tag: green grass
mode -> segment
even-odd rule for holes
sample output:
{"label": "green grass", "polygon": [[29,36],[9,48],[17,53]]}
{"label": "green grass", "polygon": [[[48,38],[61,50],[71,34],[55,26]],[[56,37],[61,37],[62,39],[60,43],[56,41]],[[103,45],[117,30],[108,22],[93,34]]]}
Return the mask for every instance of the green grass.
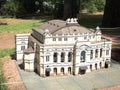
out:
{"label": "green grass", "polygon": [[0,32],[27,32],[31,31],[33,27],[37,27],[41,25],[43,22],[42,20],[27,20],[22,22],[18,22],[14,23],[16,22],[12,23],[12,22],[6,25],[0,25]]}
{"label": "green grass", "polygon": [[[1,58],[3,58],[3,57],[12,55],[14,51],[14,49],[0,49],[0,85],[1,83],[5,83],[6,82],[5,78],[3,74],[3,68],[2,70],[3,64],[3,60]],[[1,85],[0,88],[0,90],[7,90],[7,86],[5,85]]]}
{"label": "green grass", "polygon": [[2,58],[6,56],[9,56],[14,53],[15,50],[13,49],[0,49],[0,58]]}
{"label": "green grass", "polygon": [[[44,17],[42,18],[43,17],[38,17],[42,19],[39,19],[35,20],[37,19],[21,19],[22,20],[24,21],[19,22],[20,19],[13,19],[11,20],[14,22],[7,22],[9,23],[5,22],[8,24],[6,25],[0,25],[0,32],[27,32],[32,31],[33,26],[34,27],[37,27],[41,25],[43,23],[48,20],[51,20],[47,17],[42,16]],[[97,15],[82,15],[82,18],[81,16],[79,21],[80,25],[90,28],[96,28],[96,27],[101,25],[102,19],[102,14],[101,16]],[[7,21],[11,18],[7,18],[3,19],[0,19],[0,22],[4,22]],[[19,21],[17,23],[17,20]]]}
{"label": "green grass", "polygon": [[[3,64],[3,63],[1,59],[0,60],[0,84],[3,83],[4,83],[6,82],[5,78],[3,74],[3,68],[2,70]],[[4,85],[0,85],[0,90],[7,90],[7,86]]]}

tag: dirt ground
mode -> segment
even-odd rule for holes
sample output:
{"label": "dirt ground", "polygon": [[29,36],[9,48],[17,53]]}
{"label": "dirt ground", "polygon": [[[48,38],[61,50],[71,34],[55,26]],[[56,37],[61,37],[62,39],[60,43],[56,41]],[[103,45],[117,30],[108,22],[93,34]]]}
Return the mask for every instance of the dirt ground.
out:
{"label": "dirt ground", "polygon": [[[8,57],[5,57],[1,59],[4,60],[3,71],[4,69],[4,75],[6,79],[7,83],[4,84],[8,86],[8,90],[26,90],[25,86],[24,85],[18,70],[17,69],[14,59],[13,61],[9,55]],[[14,38],[16,33],[11,33],[3,32],[1,33],[0,34],[0,49],[11,48],[15,48],[15,38]]]}
{"label": "dirt ground", "polygon": [[12,61],[10,56],[5,57],[3,58],[4,62],[3,67],[4,75],[6,79],[7,83],[3,83],[8,86],[8,90],[26,90],[25,86],[24,85],[18,70],[17,69],[16,65],[14,60],[13,59]]}
{"label": "dirt ground", "polygon": [[14,48],[15,46],[15,38],[14,37],[15,33],[10,33],[4,32],[0,32],[0,47],[1,49],[8,48]]}

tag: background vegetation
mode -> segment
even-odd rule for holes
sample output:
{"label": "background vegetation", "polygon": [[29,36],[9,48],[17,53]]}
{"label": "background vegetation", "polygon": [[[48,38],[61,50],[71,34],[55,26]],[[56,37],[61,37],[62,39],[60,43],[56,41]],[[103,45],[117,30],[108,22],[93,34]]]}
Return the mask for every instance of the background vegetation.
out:
{"label": "background vegetation", "polygon": [[0,3],[0,9],[1,15],[8,17],[22,17],[23,15],[30,14],[51,15],[55,17],[53,18],[62,18],[67,16],[68,13],[70,18],[71,14],[73,16],[77,16],[75,15],[82,11],[83,10],[88,10],[86,11],[91,13],[99,11],[104,11],[105,0],[1,0]]}

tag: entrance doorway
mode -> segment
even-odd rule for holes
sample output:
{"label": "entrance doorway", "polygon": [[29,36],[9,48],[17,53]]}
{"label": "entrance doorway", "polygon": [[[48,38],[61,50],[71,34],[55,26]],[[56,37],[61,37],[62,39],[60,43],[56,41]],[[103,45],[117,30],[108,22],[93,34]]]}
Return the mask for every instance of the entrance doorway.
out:
{"label": "entrance doorway", "polygon": [[45,75],[48,76],[50,76],[50,71],[46,69]]}
{"label": "entrance doorway", "polygon": [[90,69],[92,72],[92,65],[90,65]]}
{"label": "entrance doorway", "polygon": [[61,74],[64,75],[64,68],[62,66],[61,70]]}
{"label": "entrance doorway", "polygon": [[97,62],[95,65],[95,69],[97,70]]}
{"label": "entrance doorway", "polygon": [[84,70],[80,69],[79,71],[79,75],[80,74],[82,75],[86,73],[86,70]]}
{"label": "entrance doorway", "polygon": [[54,71],[54,75],[57,75],[57,68],[54,68],[53,71]]}
{"label": "entrance doorway", "polygon": [[68,74],[71,74],[71,67],[68,67]]}
{"label": "entrance doorway", "polygon": [[108,68],[108,65],[105,61],[105,68]]}
{"label": "entrance doorway", "polygon": [[102,65],[100,61],[100,68],[102,68]]}

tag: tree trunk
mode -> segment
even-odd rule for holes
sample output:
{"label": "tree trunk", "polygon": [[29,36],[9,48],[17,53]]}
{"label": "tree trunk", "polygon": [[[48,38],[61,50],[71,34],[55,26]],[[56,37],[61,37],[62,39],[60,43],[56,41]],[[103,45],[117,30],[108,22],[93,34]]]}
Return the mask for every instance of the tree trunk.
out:
{"label": "tree trunk", "polygon": [[120,0],[106,0],[106,3],[104,13],[102,24],[103,27],[120,27]]}
{"label": "tree trunk", "polygon": [[79,13],[80,1],[81,0],[64,0],[64,19],[66,20],[68,18],[76,18],[78,13]]}

